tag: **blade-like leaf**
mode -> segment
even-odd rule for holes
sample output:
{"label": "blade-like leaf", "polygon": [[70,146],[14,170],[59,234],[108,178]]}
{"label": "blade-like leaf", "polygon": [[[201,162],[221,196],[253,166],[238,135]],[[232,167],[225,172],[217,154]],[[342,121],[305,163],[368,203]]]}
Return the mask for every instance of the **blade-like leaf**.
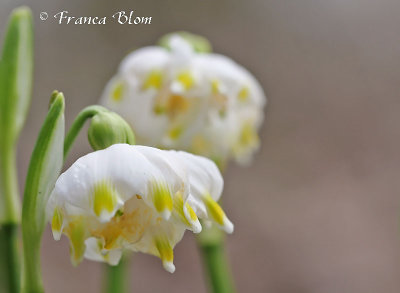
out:
{"label": "blade-like leaf", "polygon": [[15,161],[15,151],[18,135],[24,123],[31,97],[33,62],[33,39],[32,16],[29,8],[21,7],[14,10],[11,15],[5,35],[0,64],[0,223],[4,223],[19,222],[20,216],[20,208]]}
{"label": "blade-like leaf", "polygon": [[19,264],[18,230],[20,218],[20,200],[18,190],[18,185],[16,165],[16,145],[17,139],[25,120],[31,96],[33,64],[33,39],[32,16],[30,10],[25,7],[14,9],[10,17],[5,35],[0,64],[0,227],[0,240],[1,244],[0,259],[0,292],[19,292],[20,283]]}
{"label": "blade-like leaf", "polygon": [[64,124],[64,98],[62,93],[55,92],[52,97],[49,111],[40,132],[30,160],[25,187],[22,212],[22,218],[23,254],[24,260],[22,282],[22,292],[44,292],[41,278],[40,257],[40,249],[41,237],[45,226],[46,218],[46,206],[49,196],[57,178],[60,174],[63,162]]}
{"label": "blade-like leaf", "polygon": [[0,144],[14,144],[25,121],[30,102],[32,85],[33,63],[33,30],[32,17],[30,9],[26,7],[21,7],[14,10],[10,18],[4,40],[0,66],[0,131],[1,137]]}
{"label": "blade-like leaf", "polygon": [[64,122],[64,98],[62,93],[55,93],[56,96],[51,105],[44,123],[39,134],[31,159],[27,175],[23,202],[22,221],[24,236],[26,231],[33,237],[40,237],[45,225],[45,209],[48,198],[57,178],[60,174],[63,162]]}

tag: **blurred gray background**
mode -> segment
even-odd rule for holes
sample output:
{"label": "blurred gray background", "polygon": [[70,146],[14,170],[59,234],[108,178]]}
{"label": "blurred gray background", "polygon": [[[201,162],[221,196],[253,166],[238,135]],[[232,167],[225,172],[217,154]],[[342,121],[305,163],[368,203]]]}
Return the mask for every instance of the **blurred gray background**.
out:
{"label": "blurred gray background", "polygon": [[[162,34],[177,30],[185,30],[203,35],[210,39],[216,52],[226,54],[250,69],[262,84],[269,99],[265,123],[261,132],[262,146],[251,167],[242,168],[232,164],[227,172],[224,200],[227,211],[236,225],[235,233],[227,238],[228,250],[239,292],[308,293],[353,293],[400,292],[400,245],[399,241],[400,183],[399,131],[400,115],[400,2],[396,0],[296,0],[223,1],[201,0],[158,1],[38,0],[34,1],[0,0],[0,37],[4,35],[7,16],[14,7],[25,3],[33,9],[36,37],[34,94],[31,111],[19,145],[19,172],[22,188],[30,155],[53,89],[65,92],[67,127],[82,107],[96,103],[105,84],[114,73],[122,57],[133,49],[153,44]],[[176,272],[172,275],[163,270],[159,260],[154,257],[140,254],[135,257],[130,272],[131,292],[206,292],[200,260],[192,234],[187,233],[175,251]],[[70,264],[67,240],[54,242],[48,229],[44,236],[42,262],[46,292],[100,292],[103,265],[85,260],[77,269]],[[152,16],[152,25],[131,26],[109,23],[105,25],[59,25],[50,19],[56,13],[65,9],[73,16],[109,16],[120,10],[134,10],[139,16]],[[85,135],[81,135],[68,164],[90,150]],[[40,11],[48,11],[50,18],[44,22],[39,19]]]}

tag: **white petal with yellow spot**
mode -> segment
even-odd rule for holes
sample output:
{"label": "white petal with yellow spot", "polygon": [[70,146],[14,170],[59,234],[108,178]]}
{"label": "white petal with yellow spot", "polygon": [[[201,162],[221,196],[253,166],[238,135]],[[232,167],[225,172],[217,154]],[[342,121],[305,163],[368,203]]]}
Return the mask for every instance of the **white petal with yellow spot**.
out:
{"label": "white petal with yellow spot", "polygon": [[160,257],[166,270],[173,272],[173,248],[182,238],[185,230],[189,229],[196,233],[202,231],[199,218],[215,222],[229,233],[233,231],[233,226],[217,203],[223,189],[223,180],[215,164],[210,160],[183,152],[165,151],[149,147],[118,144],[106,149],[94,152],[80,158],[65,172],[58,179],[48,202],[47,211],[52,227],[54,237],[57,241],[63,233],[70,239],[72,263],[77,264],[85,257],[92,260],[108,262],[113,265],[117,264],[124,249],[147,253]]}
{"label": "white petal with yellow spot", "polygon": [[219,54],[207,53],[196,53],[188,42],[178,35],[170,37],[169,49],[154,46],[142,48],[131,53],[122,61],[118,73],[108,84],[101,100],[102,104],[123,116],[130,124],[135,132],[137,140],[141,144],[170,149],[179,149],[206,156],[223,166],[231,157],[240,163],[248,163],[259,146],[258,131],[263,120],[263,108],[266,103],[266,97],[259,83],[250,72],[229,58]]}

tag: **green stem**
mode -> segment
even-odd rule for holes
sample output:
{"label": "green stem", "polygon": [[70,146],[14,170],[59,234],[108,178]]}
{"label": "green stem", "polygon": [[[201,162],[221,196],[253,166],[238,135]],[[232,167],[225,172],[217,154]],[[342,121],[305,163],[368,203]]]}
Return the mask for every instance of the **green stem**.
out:
{"label": "green stem", "polygon": [[230,268],[226,255],[224,247],[225,242],[224,239],[223,232],[213,226],[213,227],[204,229],[198,236],[197,239],[198,245],[202,256],[205,272],[209,282],[210,292],[217,293],[231,293],[235,292],[232,274]]}
{"label": "green stem", "polygon": [[16,164],[16,155],[13,147],[6,147],[2,150],[0,150],[0,171],[1,177],[0,194],[2,194],[4,199],[4,211],[3,209],[4,216],[3,223],[11,223],[20,224],[20,203],[19,199],[18,186]]}
{"label": "green stem", "polygon": [[5,277],[1,282],[0,288],[10,293],[19,292],[20,276],[19,272],[18,233],[18,229],[20,221],[20,206],[18,188],[16,164],[16,157],[15,152],[12,147],[8,148],[6,147],[0,151],[0,195],[4,200],[4,207],[1,208],[5,218],[1,219],[0,232],[0,243],[1,247],[0,256],[1,258],[0,263],[4,267],[0,268],[1,274],[1,278]]}
{"label": "green stem", "polygon": [[15,293],[19,292],[20,286],[19,262],[18,235],[18,225],[13,223],[9,224],[4,224],[0,229],[0,263],[1,265],[0,270],[1,274],[0,281],[0,291],[3,292]]}
{"label": "green stem", "polygon": [[65,138],[64,143],[64,160],[65,160],[72,146],[72,145],[83,126],[86,121],[86,120],[91,118],[100,112],[105,111],[107,111],[107,109],[103,107],[95,105],[93,105],[85,108],[79,113],[73,122]]}
{"label": "green stem", "polygon": [[105,278],[104,293],[123,293],[127,291],[127,279],[126,279],[128,264],[129,262],[127,257],[123,256],[118,265],[114,266],[106,265],[106,270],[105,272],[106,276]]}
{"label": "green stem", "polygon": [[[23,245],[24,250],[23,254],[24,258],[23,267],[24,265],[23,273],[24,271],[23,280],[22,293],[44,293],[44,290],[42,280],[40,261],[40,242],[35,242],[30,245]],[[26,244],[26,233],[23,233],[23,240]]]}

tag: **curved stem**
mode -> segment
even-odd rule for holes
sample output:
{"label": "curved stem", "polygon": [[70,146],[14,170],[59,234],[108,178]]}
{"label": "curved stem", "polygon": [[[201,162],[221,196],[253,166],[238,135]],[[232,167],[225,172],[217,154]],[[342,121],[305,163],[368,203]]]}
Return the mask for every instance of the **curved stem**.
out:
{"label": "curved stem", "polygon": [[107,111],[107,109],[101,106],[96,105],[92,105],[85,108],[79,113],[73,122],[65,138],[64,143],[64,161],[68,155],[69,152],[72,145],[83,126],[86,121],[86,120],[91,118],[100,112],[105,111]]}
{"label": "curved stem", "polygon": [[206,228],[198,235],[197,240],[200,251],[202,255],[205,273],[206,273],[209,283],[210,292],[217,293],[233,293],[235,290],[232,274],[230,268],[224,248],[225,244],[223,232],[216,227],[212,226],[211,228]]}

